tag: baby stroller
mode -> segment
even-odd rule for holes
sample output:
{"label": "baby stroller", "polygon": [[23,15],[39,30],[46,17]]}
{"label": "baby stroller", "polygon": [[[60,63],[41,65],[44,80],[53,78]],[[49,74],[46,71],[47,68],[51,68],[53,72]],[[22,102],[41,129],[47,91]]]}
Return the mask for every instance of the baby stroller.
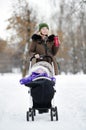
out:
{"label": "baby stroller", "polygon": [[34,120],[35,115],[36,117],[36,110],[38,110],[39,114],[45,113],[49,112],[50,109],[50,113],[51,121],[53,121],[55,117],[56,122],[58,120],[58,116],[57,107],[56,105],[55,107],[52,101],[54,97],[54,95],[56,91],[54,87],[55,85],[55,78],[53,77],[54,75],[54,68],[53,61],[52,57],[48,56],[40,56],[41,60],[43,58],[48,58],[50,59],[52,64],[49,63],[45,61],[41,61],[36,63],[32,66],[32,61],[35,57],[34,56],[30,58],[29,73],[27,78],[24,78],[20,80],[21,84],[23,84],[31,89],[30,90],[29,92],[31,96],[32,100],[32,105],[26,113],[26,119],[28,122],[31,118],[33,122]]}

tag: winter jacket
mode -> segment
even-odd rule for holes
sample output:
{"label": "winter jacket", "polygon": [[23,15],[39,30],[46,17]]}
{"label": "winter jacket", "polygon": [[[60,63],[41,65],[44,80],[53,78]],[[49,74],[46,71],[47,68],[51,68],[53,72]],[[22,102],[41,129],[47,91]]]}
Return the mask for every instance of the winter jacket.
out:
{"label": "winter jacket", "polygon": [[[55,35],[53,35],[47,36],[45,40],[41,38],[43,37],[39,36],[41,35],[35,34],[32,36],[32,41],[29,51],[29,56],[31,57],[36,54],[43,55],[47,55],[52,57],[53,59],[54,67],[55,71],[55,75],[59,74],[58,73],[58,69],[57,62],[56,63],[55,55],[57,54],[59,47],[54,46],[54,39]],[[48,62],[51,63],[51,62],[49,58],[44,58],[43,60]],[[41,59],[37,59],[36,62],[39,62],[40,60]]]}

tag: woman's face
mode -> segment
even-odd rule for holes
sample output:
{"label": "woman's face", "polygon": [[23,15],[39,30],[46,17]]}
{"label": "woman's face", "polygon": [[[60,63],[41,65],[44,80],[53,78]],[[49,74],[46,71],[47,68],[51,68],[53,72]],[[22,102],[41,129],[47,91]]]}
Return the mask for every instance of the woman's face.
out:
{"label": "woman's face", "polygon": [[43,27],[40,31],[42,35],[48,35],[49,30],[48,29],[47,27]]}

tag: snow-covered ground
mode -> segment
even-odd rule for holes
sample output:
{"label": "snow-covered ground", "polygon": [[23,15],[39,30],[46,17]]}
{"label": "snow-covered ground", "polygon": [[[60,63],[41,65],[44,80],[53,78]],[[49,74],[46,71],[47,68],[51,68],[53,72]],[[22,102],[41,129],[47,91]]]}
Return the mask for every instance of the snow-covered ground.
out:
{"label": "snow-covered ground", "polygon": [[3,74],[5,75],[0,75],[0,130],[42,130],[46,129],[53,130],[86,130],[86,75],[81,74],[73,75],[60,75],[56,76],[57,80],[56,87],[56,91],[57,91],[55,95],[55,105],[57,106],[58,110],[58,114],[59,120],[57,121],[50,121],[50,115],[49,113],[45,114],[37,114],[37,115],[34,122],[31,121],[27,122],[26,119],[26,112],[28,109],[29,105],[29,101],[28,88],[22,85],[20,85],[19,80],[21,79],[21,75],[19,74]]}

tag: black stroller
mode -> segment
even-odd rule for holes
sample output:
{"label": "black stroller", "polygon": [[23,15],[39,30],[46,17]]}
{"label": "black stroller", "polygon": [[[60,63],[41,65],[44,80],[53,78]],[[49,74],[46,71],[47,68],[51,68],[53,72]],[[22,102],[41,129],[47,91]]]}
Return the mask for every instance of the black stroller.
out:
{"label": "black stroller", "polygon": [[50,116],[51,121],[56,120],[56,121],[58,120],[58,116],[57,107],[52,104],[52,100],[54,97],[54,95],[56,91],[54,85],[55,87],[55,78],[53,78],[54,72],[54,67],[52,58],[49,56],[42,56],[41,58],[47,57],[45,58],[50,58],[52,64],[49,63],[45,61],[41,61],[36,63],[32,66],[32,60],[36,57],[31,57],[30,60],[29,71],[29,75],[31,75],[33,71],[40,72],[42,73],[39,75],[33,76],[32,80],[29,82],[25,83],[25,87],[26,86],[30,88],[29,94],[30,93],[32,100],[32,105],[26,113],[26,118],[28,122],[31,118],[31,120],[34,121],[34,117],[36,116],[36,110],[38,110],[39,114],[45,113],[49,112],[50,109]]}

